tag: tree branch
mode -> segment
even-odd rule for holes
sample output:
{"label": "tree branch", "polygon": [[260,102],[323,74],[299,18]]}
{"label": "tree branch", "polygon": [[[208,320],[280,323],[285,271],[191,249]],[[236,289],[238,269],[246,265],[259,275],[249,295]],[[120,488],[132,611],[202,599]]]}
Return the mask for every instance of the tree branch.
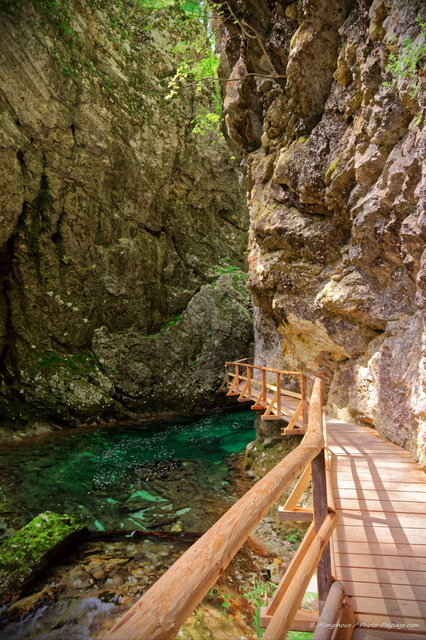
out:
{"label": "tree branch", "polygon": [[[175,89],[176,90],[181,90],[194,85],[198,84],[199,82],[208,81],[212,80],[225,83],[232,82],[238,82],[243,80],[248,77],[258,77],[275,80],[280,79],[284,79],[287,77],[284,75],[270,75],[251,72],[237,78],[220,78],[213,76],[208,76],[188,83]],[[144,91],[149,92],[159,92],[164,93],[169,92],[175,90],[171,87],[167,89],[144,89]]]}
{"label": "tree branch", "polygon": [[[240,20],[233,11],[230,5],[227,1],[220,2],[221,6],[226,5],[231,15],[234,19],[235,23],[239,24],[242,32],[247,38],[251,39],[255,39],[258,43],[263,53],[268,61],[271,68],[276,75],[280,77],[266,48],[260,36],[256,30],[243,19]],[[250,34],[248,30],[252,31]]]}
{"label": "tree branch", "polygon": [[139,1],[140,0],[135,0],[133,7],[131,11],[127,16],[122,26],[123,26],[124,29],[127,25],[130,19],[132,18],[136,11]]}

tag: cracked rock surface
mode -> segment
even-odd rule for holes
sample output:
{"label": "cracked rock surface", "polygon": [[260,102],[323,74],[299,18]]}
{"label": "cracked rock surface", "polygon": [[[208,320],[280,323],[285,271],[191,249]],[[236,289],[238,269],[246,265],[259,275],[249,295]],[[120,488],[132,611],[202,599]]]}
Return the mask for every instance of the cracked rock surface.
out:
{"label": "cracked rock surface", "polygon": [[225,122],[229,138],[245,155],[251,224],[250,283],[255,299],[257,363],[320,374],[326,382],[329,410],[342,419],[374,425],[382,435],[406,447],[424,466],[426,461],[425,286],[425,171],[424,84],[425,56],[418,57],[413,79],[385,70],[391,53],[403,66],[407,41],[420,47],[425,38],[418,20],[425,22],[425,4],[419,0],[328,1],[324,0],[271,1],[232,0],[222,20],[223,70],[235,77],[256,73],[225,89]]}
{"label": "cracked rock surface", "polygon": [[[212,132],[203,137],[192,132],[194,116],[212,108],[212,93],[191,87],[167,101],[167,84],[176,72],[178,58],[172,50],[178,41],[188,38],[166,11],[132,17],[124,29],[116,6],[105,0],[69,0],[67,15],[57,15],[59,4],[51,10],[43,4],[23,0],[0,8],[0,124],[0,355],[0,422],[8,425],[19,419],[25,423],[54,419],[72,422],[128,416],[133,410],[121,404],[122,393],[144,397],[144,411],[157,411],[149,388],[158,386],[152,350],[138,347],[130,379],[119,379],[124,367],[102,366],[92,348],[93,337],[105,363],[116,359],[116,345],[109,356],[106,335],[116,336],[128,332],[132,344],[157,333],[184,313],[194,296],[215,277],[213,266],[228,257],[231,264],[242,266],[247,242],[247,209],[238,182],[237,165],[224,141]],[[246,352],[251,347],[241,342],[236,352],[228,353],[221,327],[214,336],[215,365]],[[197,347],[182,364],[190,374],[189,364],[203,349],[192,330],[200,324],[196,320],[184,330],[189,352],[196,343]],[[250,336],[246,306],[237,321],[236,335]],[[161,355],[156,341],[155,357],[161,361],[161,370],[178,360],[172,350]],[[239,295],[229,281],[228,295],[238,307]],[[206,372],[206,379],[218,381],[219,370]],[[184,395],[190,406],[197,401]]]}

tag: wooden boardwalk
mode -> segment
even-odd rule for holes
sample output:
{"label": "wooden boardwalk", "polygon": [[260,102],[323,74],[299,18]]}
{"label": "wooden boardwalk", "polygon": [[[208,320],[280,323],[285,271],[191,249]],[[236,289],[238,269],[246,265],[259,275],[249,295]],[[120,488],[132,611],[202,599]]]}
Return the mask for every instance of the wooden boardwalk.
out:
{"label": "wooden boardwalk", "polygon": [[[426,634],[426,476],[406,450],[381,438],[375,430],[327,418],[326,435],[332,499],[340,520],[332,537],[332,553],[335,577],[344,584],[347,601],[353,608],[358,623],[368,624],[378,632],[389,630],[395,638],[410,632]],[[360,628],[354,638],[371,637]]]}
{"label": "wooden boardwalk", "polygon": [[[426,476],[406,450],[380,437],[376,430],[341,421],[325,416],[325,431],[329,502],[339,515],[339,521],[331,539],[333,577],[344,585],[346,601],[353,609],[358,625],[352,637],[356,640],[396,639],[403,637],[426,640]],[[238,379],[233,375],[229,386],[233,385],[230,396],[240,394],[239,401],[253,400],[255,409],[269,408],[267,419],[283,419],[293,424],[290,433],[304,433],[300,419],[292,420],[300,402],[282,391],[278,410],[275,392],[280,383],[270,386],[259,402],[259,387],[247,386],[248,369],[241,363]],[[296,492],[296,502],[292,497],[280,514],[281,519],[307,519],[307,513],[299,513],[295,505],[303,490],[305,481]],[[289,432],[284,427],[283,434]]]}

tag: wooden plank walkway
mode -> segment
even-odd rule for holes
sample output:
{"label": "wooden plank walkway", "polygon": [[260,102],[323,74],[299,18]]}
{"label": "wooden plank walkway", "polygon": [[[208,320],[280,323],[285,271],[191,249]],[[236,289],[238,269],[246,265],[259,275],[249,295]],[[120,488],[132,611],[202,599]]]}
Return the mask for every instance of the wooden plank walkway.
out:
{"label": "wooden plank walkway", "polygon": [[332,549],[335,577],[344,584],[347,601],[353,608],[359,625],[370,625],[371,629],[359,628],[354,635],[355,639],[410,637],[409,632],[426,639],[426,476],[406,450],[381,438],[375,430],[327,418],[326,434],[332,498],[340,519],[332,538]]}
{"label": "wooden plank walkway", "polygon": [[[333,574],[344,586],[347,603],[353,608],[358,625],[353,634],[354,640],[383,640],[403,638],[410,640],[426,640],[426,475],[403,448],[383,439],[374,429],[344,422],[325,416],[325,428],[329,491],[329,503],[339,515],[339,521],[331,539]],[[300,393],[292,393],[290,398],[282,388],[279,376],[275,385],[267,384],[255,381],[255,370],[260,369],[242,362],[234,373],[228,369],[228,395],[236,395],[240,401],[251,401],[256,404],[251,408],[266,410],[261,419],[282,419],[291,423],[292,429],[282,429],[283,433],[305,433],[304,424],[299,416],[301,404],[306,403],[306,381],[300,385]],[[288,506],[279,510],[281,519],[301,520],[299,509],[294,512],[297,502],[307,484],[301,480],[300,490],[295,489],[296,498],[287,500]],[[265,372],[278,372],[265,368]]]}

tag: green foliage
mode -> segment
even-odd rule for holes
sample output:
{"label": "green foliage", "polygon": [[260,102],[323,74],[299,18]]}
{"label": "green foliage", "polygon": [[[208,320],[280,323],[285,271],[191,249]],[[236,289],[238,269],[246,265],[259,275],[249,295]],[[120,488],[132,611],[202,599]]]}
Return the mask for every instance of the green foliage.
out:
{"label": "green foliage", "polygon": [[229,263],[231,258],[223,258],[219,260],[219,264],[214,266],[213,270],[216,276],[215,281],[221,276],[226,275],[231,276],[231,279],[233,288],[241,293],[247,293],[246,285],[247,281],[247,273],[243,271],[238,267]]}
{"label": "green foliage", "polygon": [[138,87],[138,98],[125,90],[95,64],[91,60],[92,53],[89,46],[74,28],[73,18],[68,0],[32,0],[40,19],[25,16],[21,8],[21,0],[0,0],[0,11],[19,17],[27,22],[36,38],[43,42],[46,25],[50,28],[50,54],[65,78],[77,85],[82,83],[82,71],[94,78],[110,100],[125,98],[125,110],[134,118],[148,117],[152,115],[144,100],[144,89],[148,92],[159,92],[159,97],[169,102],[180,92],[193,85],[203,99],[194,101],[193,133],[204,135],[213,131],[220,136],[221,99],[219,84],[216,79],[215,94],[211,111],[206,106],[206,94],[202,95],[206,79],[214,83],[217,73],[219,58],[214,49],[214,40],[210,25],[207,0],[117,0],[107,6],[108,16],[106,35],[124,57],[131,57],[130,49],[135,45],[140,49],[140,42],[148,49],[150,45],[149,32],[155,29],[172,28],[173,37],[178,40],[172,51],[177,60],[173,76],[162,81],[163,88]]}
{"label": "green foliage", "polygon": [[251,590],[245,593],[243,597],[251,602],[255,609],[254,620],[254,627],[257,638],[262,638],[263,634],[263,630],[260,625],[260,611],[262,606],[265,606],[277,588],[277,585],[268,581],[264,582],[259,580],[256,580],[253,585]]}
{"label": "green foliage", "polygon": [[59,40],[67,44],[73,52],[80,43],[80,38],[71,25],[72,17],[68,9],[68,0],[33,0],[34,4],[37,8],[42,16],[46,18],[55,26],[59,33]]}
{"label": "green foliage", "polygon": [[388,58],[388,62],[385,70],[393,76],[392,80],[383,84],[388,87],[395,87],[400,78],[407,80],[409,93],[414,99],[420,91],[418,68],[419,64],[426,55],[426,24],[419,17],[415,20],[420,27],[420,32],[418,38],[413,41],[410,37],[406,37],[402,42],[400,54],[390,53]]}
{"label": "green foliage", "polygon": [[[83,47],[81,39],[72,26],[72,16],[69,10],[68,4],[68,0],[33,0],[33,4],[42,19],[42,22],[51,25],[54,31],[50,52],[55,62],[65,76],[70,78],[77,83],[79,82],[78,71],[81,65],[80,53]],[[20,10],[21,0],[0,0],[0,10],[4,12],[24,19],[31,28],[35,37],[41,40],[36,21],[32,18],[27,18],[20,14]],[[68,53],[64,56],[64,46]]]}
{"label": "green foliage", "polygon": [[292,548],[296,550],[305,536],[307,528],[305,523],[294,524],[289,521],[283,524],[283,531],[285,539],[290,543]]}
{"label": "green foliage", "polygon": [[219,599],[220,605],[222,608],[222,614],[223,616],[227,614],[230,608],[230,594],[226,592],[220,591],[216,588],[211,588],[206,597],[218,601]]}
{"label": "green foliage", "polygon": [[176,316],[166,323],[161,327],[159,333],[160,335],[164,333],[167,329],[173,326],[178,323],[181,319],[181,315],[176,315]]}
{"label": "green foliage", "polygon": [[32,520],[0,546],[0,603],[4,603],[19,595],[23,587],[34,573],[39,570],[48,555],[52,553],[52,550],[70,536],[83,530],[83,526],[77,517],[57,514],[52,512],[46,511]]}
{"label": "green foliage", "polygon": [[222,615],[226,615],[227,614],[230,607],[230,601],[229,603],[230,595],[229,593],[223,593],[222,598],[223,596],[223,601],[221,604],[221,606],[223,609]]}
{"label": "green foliage", "polygon": [[[31,356],[32,363],[31,372],[33,374],[40,372],[44,374],[51,374],[59,372],[61,370],[65,370],[71,373],[86,375],[91,373],[99,369],[98,361],[92,351],[83,351],[76,354],[62,354],[58,353],[53,350],[47,350],[40,353],[32,353]],[[111,368],[109,372],[115,372]]]}
{"label": "green foliage", "polygon": [[158,332],[154,334],[149,334],[148,337],[157,339],[162,335],[171,327],[178,323],[181,319],[182,315],[177,315],[169,321],[162,325]]}
{"label": "green foliage", "polygon": [[313,634],[308,632],[289,631],[287,635],[287,640],[309,640],[312,638]]}
{"label": "green foliage", "polygon": [[194,360],[189,362],[189,366],[191,366],[195,365],[198,359],[202,356],[202,352],[198,352],[200,353],[197,353]]}
{"label": "green foliage", "polygon": [[192,15],[198,16],[202,15],[203,9],[202,4],[196,0],[139,0],[139,7],[142,8],[157,9],[155,10],[170,8],[172,7],[177,8],[183,12]]}
{"label": "green foliage", "polygon": [[209,132],[213,130],[219,133],[219,127],[221,119],[221,112],[209,112],[204,108],[192,121],[193,127],[192,131],[200,135],[205,135]]}
{"label": "green foliage", "polygon": [[[170,100],[176,96],[183,87],[190,85],[195,85],[197,91],[202,93],[205,79],[213,80],[218,77],[219,56],[215,51],[214,38],[208,27],[208,20],[205,13],[206,9],[204,2],[196,3],[180,2],[181,9],[185,12],[185,21],[191,26],[188,34],[189,38],[181,40],[171,51],[181,59],[174,75],[168,84],[168,91],[166,99]],[[203,108],[192,121],[194,133],[205,135],[209,132],[213,131],[220,134],[219,124],[221,117],[222,105],[219,84],[216,80],[215,93],[215,108],[213,112]],[[198,31],[198,35],[194,38],[194,32]]]}
{"label": "green foliage", "polygon": [[16,15],[16,10],[20,3],[20,0],[0,0],[0,11],[4,12],[4,13],[12,15]]}

